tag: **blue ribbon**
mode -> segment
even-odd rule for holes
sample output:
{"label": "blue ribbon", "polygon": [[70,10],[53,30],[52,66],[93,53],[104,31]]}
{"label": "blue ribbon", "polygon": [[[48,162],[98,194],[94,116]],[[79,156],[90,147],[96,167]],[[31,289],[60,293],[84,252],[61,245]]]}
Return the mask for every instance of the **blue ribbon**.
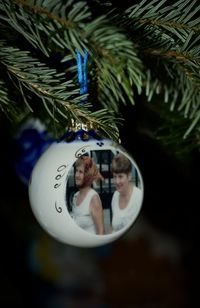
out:
{"label": "blue ribbon", "polygon": [[[83,57],[78,49],[76,49],[77,63],[78,76],[78,80],[80,85],[80,93],[81,95],[87,93],[88,89],[87,82],[87,67],[88,57],[88,53],[85,49],[84,51],[84,55]],[[86,102],[86,98],[81,101],[84,103]]]}
{"label": "blue ribbon", "polygon": [[[78,81],[80,85],[80,94],[82,95],[86,93],[87,93],[88,89],[87,80],[87,71],[88,53],[85,48],[83,57],[82,55],[78,49],[76,49],[77,68],[78,76]],[[91,139],[91,138],[99,140],[103,139],[102,138],[94,129],[89,129],[91,130],[85,131],[82,127],[81,129],[75,132],[72,130],[67,131],[59,140],[59,141],[72,142],[77,139],[81,139],[83,141],[87,141]],[[83,100],[82,98],[82,103],[85,103],[87,99],[85,97]]]}

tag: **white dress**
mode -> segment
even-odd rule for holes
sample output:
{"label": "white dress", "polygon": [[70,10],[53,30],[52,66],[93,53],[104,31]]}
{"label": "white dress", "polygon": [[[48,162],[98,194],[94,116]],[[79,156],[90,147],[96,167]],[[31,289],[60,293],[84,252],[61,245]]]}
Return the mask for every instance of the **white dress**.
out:
{"label": "white dress", "polygon": [[90,189],[87,194],[84,200],[78,205],[77,204],[77,197],[79,193],[79,191],[74,194],[72,205],[72,213],[71,213],[74,220],[77,224],[79,226],[86,231],[96,234],[96,231],[94,223],[90,213],[90,209],[89,207],[92,197],[97,193],[94,189]]}
{"label": "white dress", "polygon": [[111,204],[112,210],[112,228],[114,232],[119,230],[134,222],[134,221],[138,214],[141,206],[142,200],[142,192],[138,187],[134,186],[129,202],[126,208],[121,209],[119,206],[119,192],[115,191],[113,195]]}

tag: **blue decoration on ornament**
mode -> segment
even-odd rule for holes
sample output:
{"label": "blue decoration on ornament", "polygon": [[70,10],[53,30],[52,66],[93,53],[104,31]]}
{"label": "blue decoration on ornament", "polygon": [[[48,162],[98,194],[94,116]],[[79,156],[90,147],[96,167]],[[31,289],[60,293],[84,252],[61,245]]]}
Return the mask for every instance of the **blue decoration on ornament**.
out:
{"label": "blue decoration on ornament", "polygon": [[15,139],[15,166],[17,174],[24,184],[28,185],[32,170],[38,160],[42,154],[55,140],[48,132],[43,126],[41,130],[41,122],[39,126],[36,124],[40,122],[35,122],[34,125],[31,123],[27,124],[22,128],[18,134]]}
{"label": "blue decoration on ornament", "polygon": [[30,177],[33,169],[37,161],[43,153],[52,143],[57,142],[61,142],[63,141],[69,143],[77,140],[81,140],[86,142],[92,139],[100,140],[104,139],[94,129],[86,130],[82,129],[82,128],[77,131],[72,130],[68,130],[59,140],[55,139],[50,135],[45,126],[41,124],[39,120],[31,120],[26,123],[20,130],[17,135],[14,142],[15,155],[14,159],[15,167],[17,174],[21,180],[24,184],[28,185]]}
{"label": "blue decoration on ornament", "polygon": [[92,139],[101,140],[103,139],[102,136],[99,135],[98,132],[93,129],[85,130],[81,128],[77,131],[69,130],[60,138],[58,142],[63,142],[61,141],[68,142],[72,142],[76,140],[81,140],[85,142],[86,142]]}
{"label": "blue decoration on ornament", "polygon": [[61,138],[60,136],[59,142],[63,141],[67,142],[71,142],[75,140],[76,138],[76,132],[72,130],[68,130]]}

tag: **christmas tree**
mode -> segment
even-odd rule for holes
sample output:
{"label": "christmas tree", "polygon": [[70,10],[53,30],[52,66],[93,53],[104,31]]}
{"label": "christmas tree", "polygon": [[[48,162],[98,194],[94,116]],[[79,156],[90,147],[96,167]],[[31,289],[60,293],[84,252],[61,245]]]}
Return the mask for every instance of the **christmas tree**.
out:
{"label": "christmas tree", "polygon": [[[132,4],[125,2],[119,7],[112,1],[101,1],[93,0],[89,1],[35,0],[0,0],[0,65],[1,69],[0,88],[0,102],[1,112],[9,118],[13,127],[30,116],[41,119],[55,135],[60,135],[75,124],[82,123],[99,130],[104,134],[116,139],[119,137],[119,130],[124,121],[123,110],[127,105],[136,105],[142,102],[154,108],[162,120],[153,132],[153,137],[158,138],[166,143],[178,144],[188,150],[198,148],[200,140],[199,133],[200,122],[199,41],[200,22],[199,11],[200,6],[194,0],[180,0],[172,4],[166,0],[145,0]],[[82,85],[79,81],[77,75],[78,68],[77,51],[83,59],[87,53],[88,59],[85,69],[87,84],[87,90],[81,92]],[[152,129],[147,127],[147,132]]]}

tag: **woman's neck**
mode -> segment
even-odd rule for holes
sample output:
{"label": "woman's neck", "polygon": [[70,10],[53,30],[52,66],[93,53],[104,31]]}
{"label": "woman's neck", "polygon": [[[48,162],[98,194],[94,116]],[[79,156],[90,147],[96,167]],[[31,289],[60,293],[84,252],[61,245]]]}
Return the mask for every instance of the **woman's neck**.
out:
{"label": "woman's neck", "polygon": [[83,186],[85,187],[80,187],[79,190],[80,193],[83,194],[87,193],[90,189],[92,187],[88,186]]}
{"label": "woman's neck", "polygon": [[79,191],[77,195],[76,205],[78,206],[82,203],[91,187],[86,186],[86,187],[79,188]]}
{"label": "woman's neck", "polygon": [[132,193],[133,188],[133,184],[134,183],[130,182],[127,187],[124,191],[120,193],[121,197],[126,198],[128,198],[129,200],[129,198]]}
{"label": "woman's neck", "polygon": [[128,205],[132,194],[133,188],[133,183],[129,183],[129,184],[126,190],[125,191],[120,193],[119,198],[119,208],[122,209],[126,208]]}

